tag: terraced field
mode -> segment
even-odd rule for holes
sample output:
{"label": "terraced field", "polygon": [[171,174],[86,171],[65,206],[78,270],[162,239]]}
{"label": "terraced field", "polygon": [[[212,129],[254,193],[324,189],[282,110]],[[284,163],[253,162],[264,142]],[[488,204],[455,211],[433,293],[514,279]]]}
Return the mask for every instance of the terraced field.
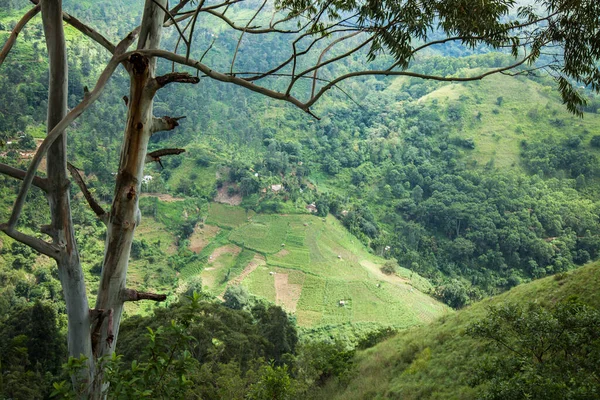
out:
{"label": "terraced field", "polygon": [[248,215],[242,208],[213,203],[209,208],[209,214],[202,229],[207,232],[216,232],[216,225],[222,229],[217,236],[206,235],[204,239],[212,242],[205,245],[199,255],[203,256],[199,265],[183,269],[180,279],[190,279],[195,276],[201,276],[204,289],[216,295],[221,295],[229,284],[242,284],[253,294],[278,304],[295,314],[299,325],[306,327],[353,322],[369,322],[405,327],[433,320],[436,316],[449,312],[448,308],[426,294],[432,287],[427,280],[403,268],[399,268],[399,275],[388,276],[379,271],[385,260],[372,254],[333,217],[324,219],[309,215]]}

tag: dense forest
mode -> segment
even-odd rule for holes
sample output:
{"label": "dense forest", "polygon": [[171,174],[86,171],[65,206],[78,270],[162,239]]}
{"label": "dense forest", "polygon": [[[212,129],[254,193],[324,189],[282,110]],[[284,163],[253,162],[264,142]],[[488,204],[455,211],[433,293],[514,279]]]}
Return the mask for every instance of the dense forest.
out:
{"label": "dense forest", "polygon": [[[554,79],[542,73],[530,76],[495,77],[486,83],[451,84],[405,77],[361,77],[317,103],[312,111],[319,120],[289,106],[233,86],[202,78],[197,86],[169,86],[155,97],[155,115],[186,116],[177,130],[157,133],[151,137],[149,149],[186,148],[186,153],[147,165],[144,191],[183,200],[171,209],[150,195],[139,203],[144,216],[167,230],[173,242],[134,240],[131,259],[147,268],[141,280],[150,288],[169,292],[168,304],[130,310],[121,327],[117,355],[106,361],[112,398],[197,398],[217,399],[318,398],[351,386],[357,354],[396,333],[399,325],[374,324],[368,328],[351,324],[299,327],[295,315],[240,286],[229,286],[221,298],[185,271],[208,268],[208,254],[190,252],[191,237],[209,218],[210,203],[216,198],[237,199],[246,215],[316,214],[320,219],[332,214],[372,254],[390,261],[384,274],[396,274],[402,268],[426,279],[420,289],[456,310],[552,273],[564,279],[574,269],[598,258],[600,251],[599,201],[600,99],[587,89],[583,120],[571,115],[561,103]],[[66,317],[56,265],[27,246],[2,235],[0,239],[0,398],[31,399],[73,395],[68,376],[82,366],[82,360],[66,359]],[[0,161],[24,169],[46,131],[48,68],[41,20],[31,21],[0,71]],[[73,124],[69,138],[69,161],[81,171],[91,192],[104,206],[111,203],[127,107],[123,100],[129,82],[125,72],[116,73],[99,101]],[[452,44],[434,47],[414,64],[418,73],[452,75],[498,67],[510,57],[482,45],[468,50]],[[69,55],[69,107],[75,107],[95,81],[108,58],[102,48],[68,26],[66,32]],[[73,217],[87,280],[99,281],[106,228],[92,213],[76,185],[71,185]],[[141,17],[130,15],[131,1],[114,1],[110,8],[92,1],[64,1],[71,12],[113,38],[127,35],[124,25]],[[523,359],[502,358],[502,377],[472,362],[468,367],[480,371],[465,394],[484,393],[485,398],[508,398],[504,380],[519,383],[523,393],[532,391],[531,378],[514,365]],[[598,338],[588,328],[598,323],[597,304],[585,298],[586,304],[568,300],[541,315],[557,324],[576,320],[584,332],[572,346],[590,345],[588,354],[598,355]],[[486,320],[479,307],[472,318],[481,321],[467,329],[473,340],[494,342],[493,332],[518,315],[537,312],[534,305],[492,310]],[[30,234],[49,221],[44,193],[31,191],[19,227]],[[216,26],[204,26],[195,33],[200,38],[230,35],[206,52],[206,59],[218,67],[233,51],[237,36]],[[238,61],[245,71],[263,70],[279,60],[267,59],[271,49],[289,45],[282,39],[246,39],[265,56]],[[6,38],[24,9],[22,2],[0,0],[0,40]],[[413,337],[404,351],[408,374],[418,374],[432,344],[417,343]],[[7,220],[20,183],[0,174],[0,219]],[[597,383],[588,380],[588,369],[572,377],[583,399],[597,389]],[[163,39],[165,48],[173,48],[179,37],[171,31]],[[568,366],[551,364],[539,374],[555,374]],[[248,263],[254,255],[244,245],[239,259]],[[521,98],[515,89],[536,97],[537,104]],[[346,61],[351,65],[362,63],[358,54]],[[158,67],[168,71],[172,66],[163,60]],[[225,228],[215,241],[227,239]],[[401,397],[403,388],[387,392]],[[573,363],[586,358],[576,353]]]}

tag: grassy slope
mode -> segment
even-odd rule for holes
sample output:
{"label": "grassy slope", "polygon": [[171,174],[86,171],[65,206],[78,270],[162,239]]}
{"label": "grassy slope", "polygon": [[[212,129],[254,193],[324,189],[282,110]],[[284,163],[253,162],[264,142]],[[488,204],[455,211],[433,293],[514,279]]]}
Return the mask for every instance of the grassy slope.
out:
{"label": "grassy slope", "polygon": [[579,299],[595,307],[600,307],[600,263],[596,262],[566,274],[542,279],[519,286],[502,295],[487,299],[468,308],[442,317],[428,326],[414,328],[402,332],[395,337],[357,354],[354,374],[347,388],[331,384],[322,391],[321,398],[328,399],[380,399],[384,398],[401,399],[476,399],[476,388],[471,388],[467,383],[471,372],[486,350],[482,343],[465,335],[465,330],[470,324],[484,316],[488,306],[502,304],[508,302],[526,302],[535,301],[545,306],[577,294]]}
{"label": "grassy slope", "polygon": [[[475,160],[480,167],[493,160],[495,168],[520,167],[519,162],[520,144],[522,140],[536,141],[550,136],[557,138],[573,135],[581,135],[587,144],[592,136],[600,134],[600,114],[586,113],[583,119],[571,115],[562,104],[557,92],[550,80],[540,83],[529,79],[494,75],[481,81],[463,84],[448,84],[420,98],[418,102],[430,105],[435,101],[443,108],[450,104],[459,104],[463,107],[462,128],[454,130],[453,135],[473,139],[476,147],[473,151],[467,152],[467,160]],[[557,127],[556,120],[565,124]],[[590,148],[594,152],[599,152]]]}
{"label": "grassy slope", "polygon": [[[181,271],[180,280],[187,280],[199,275],[208,291],[216,295],[221,294],[229,282],[239,283],[248,288],[251,293],[282,305],[290,311],[295,311],[300,326],[314,326],[352,322],[373,322],[401,327],[406,327],[431,321],[438,316],[449,312],[449,309],[424,293],[431,287],[426,280],[404,269],[399,270],[399,276],[385,276],[378,269],[386,260],[373,255],[334,218],[321,219],[310,215],[255,215],[240,208],[213,203],[210,207],[205,227],[216,225],[222,228],[216,236],[208,237],[208,243],[199,252],[202,265],[191,265]],[[338,306],[341,299],[347,303],[345,307]],[[257,268],[246,268],[252,261]],[[245,274],[239,279],[235,279],[245,270]],[[145,231],[140,237],[151,234]]]}

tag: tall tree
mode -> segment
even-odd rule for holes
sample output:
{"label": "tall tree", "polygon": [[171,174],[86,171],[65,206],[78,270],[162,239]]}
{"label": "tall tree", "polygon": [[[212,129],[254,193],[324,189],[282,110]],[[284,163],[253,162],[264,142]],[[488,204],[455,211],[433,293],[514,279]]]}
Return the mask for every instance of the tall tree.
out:
{"label": "tall tree", "polygon": [[[517,74],[543,68],[556,77],[563,99],[570,110],[577,113],[584,100],[572,84],[581,81],[598,92],[600,88],[600,73],[595,64],[600,54],[600,5],[594,0],[538,0],[535,5],[517,9],[514,0],[488,0],[477,2],[466,0],[387,0],[347,1],[266,0],[245,5],[243,0],[178,0],[170,9],[167,0],[146,0],[141,23],[116,45],[100,33],[62,10],[61,0],[32,0],[34,5],[17,24],[0,53],[0,64],[4,61],[22,28],[41,10],[49,58],[50,78],[48,109],[48,132],[26,172],[0,163],[0,172],[23,181],[9,220],[0,229],[9,236],[56,260],[66,302],[69,325],[69,356],[86,359],[85,368],[72,380],[82,397],[96,399],[105,397],[101,359],[114,351],[124,302],[147,299],[160,301],[166,296],[139,292],[126,286],[127,269],[134,232],[141,218],[138,203],[145,163],[167,155],[180,154],[183,149],[167,149],[147,153],[148,141],[153,133],[177,128],[179,119],[168,117],[156,118],[153,114],[153,99],[157,92],[170,83],[197,83],[200,79],[185,72],[175,72],[175,67],[195,70],[204,77],[240,86],[264,96],[288,102],[315,117],[310,107],[332,88],[344,92],[342,85],[345,80],[368,75],[403,76],[458,82],[478,80],[492,74]],[[66,128],[97,100],[112,75],[121,65],[130,76],[130,92],[126,99],[128,112],[111,212],[105,212],[87,189],[81,174],[66,161]],[[107,227],[104,261],[95,308],[89,308],[70,212],[67,169],[84,194],[90,206]],[[470,76],[443,76],[425,75],[411,70],[412,62],[417,55],[433,46],[452,42],[472,48],[482,45],[497,49],[509,49],[515,58],[511,63]],[[67,67],[61,18],[113,54],[92,91],[86,92],[81,102],[67,113]],[[281,58],[282,49],[276,49],[278,63],[268,64],[263,71],[242,71],[238,67],[245,36],[280,35],[288,38],[288,54]],[[202,18],[217,20],[237,35],[227,66],[220,70],[202,62],[214,43],[198,43],[197,23]],[[51,238],[50,242],[19,232],[17,223],[32,184],[46,191],[52,223],[40,229]],[[182,48],[169,51],[160,47],[162,29],[176,28]],[[157,73],[157,59],[173,62],[173,71],[162,75]],[[238,7],[255,8],[249,18],[239,21],[235,17]],[[48,157],[47,177],[36,176],[42,158]],[[206,50],[197,61],[192,56],[194,46]],[[334,65],[357,59],[338,69]],[[338,70],[345,72],[331,78]],[[136,50],[128,50],[136,42]]]}

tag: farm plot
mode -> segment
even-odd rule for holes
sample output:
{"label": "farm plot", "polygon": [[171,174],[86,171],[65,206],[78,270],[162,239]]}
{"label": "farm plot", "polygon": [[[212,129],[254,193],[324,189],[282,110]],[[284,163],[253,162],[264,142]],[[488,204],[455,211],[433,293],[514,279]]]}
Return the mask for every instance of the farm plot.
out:
{"label": "farm plot", "polygon": [[312,326],[320,324],[323,316],[323,308],[326,282],[323,278],[311,275],[305,275],[302,292],[297,305],[297,318],[299,326]]}
{"label": "farm plot", "polygon": [[264,254],[273,254],[279,252],[284,246],[288,228],[288,223],[286,219],[281,217],[266,215],[261,215],[253,218],[253,221],[239,228],[232,232],[229,238],[231,241],[239,245]]}
{"label": "farm plot", "polygon": [[305,269],[310,263],[310,259],[309,252],[304,248],[292,246],[286,246],[286,248],[273,255],[268,255],[268,263],[272,265],[278,265],[276,266],[295,268]]}
{"label": "farm plot", "polygon": [[276,292],[274,284],[274,275],[270,274],[273,270],[267,266],[258,266],[244,281],[244,286],[246,286],[250,292],[256,295],[274,303],[276,300]]}
{"label": "farm plot", "polygon": [[[282,306],[288,311],[294,313],[300,326],[315,327],[323,325],[357,323],[370,323],[403,327],[421,323],[445,312],[446,308],[409,284],[421,278],[402,268],[399,276],[390,277],[381,273],[379,267],[385,263],[384,259],[374,256],[333,217],[323,219],[308,215],[256,215],[248,218],[241,208],[212,203],[208,220],[217,221],[224,228],[227,223],[232,230],[222,229],[209,245],[198,254],[204,269],[200,274],[204,284],[213,293],[222,295],[227,285],[240,284],[246,287],[251,294]],[[226,251],[229,255],[214,256],[215,249],[236,247],[237,253]],[[427,287],[422,281],[418,287]],[[230,220],[232,213],[238,216]]]}
{"label": "farm plot", "polygon": [[204,269],[200,274],[204,286],[205,286],[213,293],[220,293],[220,288],[226,284],[231,269],[234,265],[236,260],[242,249],[233,245],[228,245],[215,249],[210,256]]}
{"label": "farm plot", "polygon": [[348,282],[346,281],[335,279],[326,279],[325,291],[323,299],[323,316],[322,323],[327,324],[335,324],[342,323],[354,320],[353,315],[353,309],[354,299],[348,289]]}
{"label": "farm plot", "polygon": [[167,230],[166,226],[152,218],[142,218],[141,223],[136,229],[136,238],[140,240],[144,240],[153,246],[157,246],[163,252],[169,255],[174,254],[177,250],[175,243],[176,240],[174,235]]}
{"label": "farm plot", "polygon": [[206,223],[226,228],[235,228],[245,223],[254,215],[253,210],[247,213],[243,208],[217,203],[211,203],[209,209]]}
{"label": "farm plot", "polygon": [[296,307],[302,291],[304,279],[304,274],[298,271],[276,269],[274,277],[274,282],[276,293],[276,304],[281,306],[288,311],[292,313],[296,311]]}

